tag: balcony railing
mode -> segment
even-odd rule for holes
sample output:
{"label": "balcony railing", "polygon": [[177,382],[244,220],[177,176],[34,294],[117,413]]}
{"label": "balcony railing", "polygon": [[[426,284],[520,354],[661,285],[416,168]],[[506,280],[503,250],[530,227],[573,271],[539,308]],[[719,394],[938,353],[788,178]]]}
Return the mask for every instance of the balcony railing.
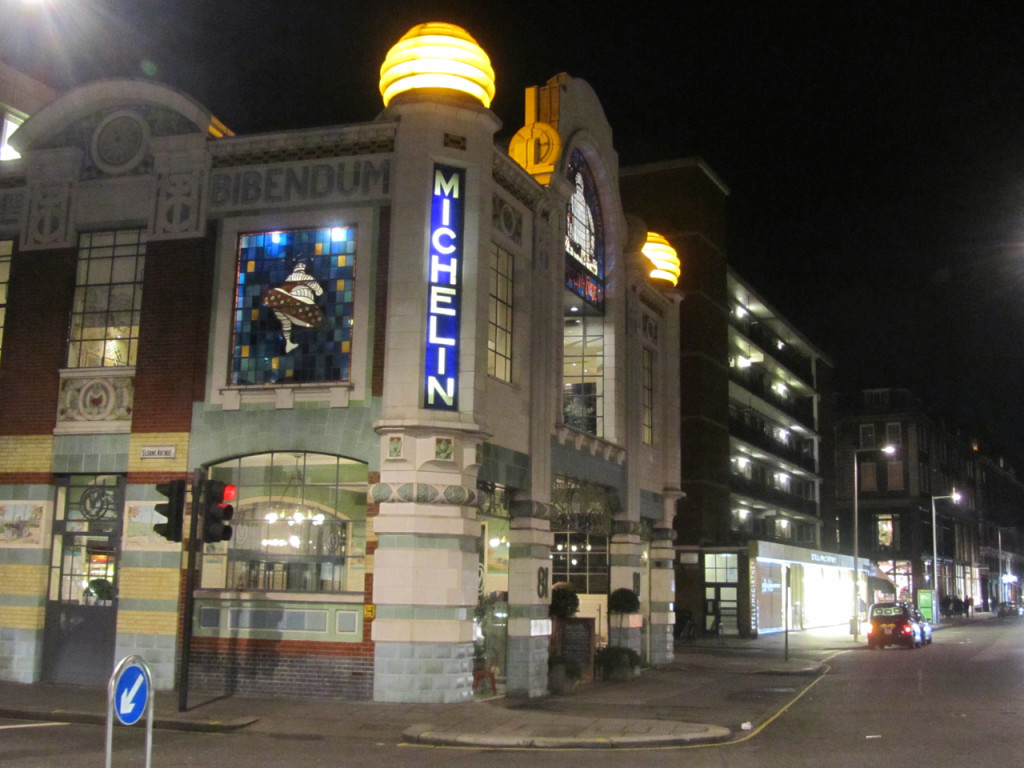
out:
{"label": "balcony railing", "polygon": [[814,517],[818,517],[818,504],[813,500],[809,500],[792,493],[781,490],[760,482],[756,482],[738,474],[731,474],[729,478],[729,487],[732,492],[752,498],[789,511]]}
{"label": "balcony railing", "polygon": [[807,397],[799,400],[783,397],[766,385],[764,372],[757,364],[748,368],[730,367],[730,378],[745,389],[753,394],[770,403],[811,430],[815,431],[814,412],[810,401]]}
{"label": "balcony railing", "polygon": [[739,318],[733,311],[729,316],[731,324],[764,352],[772,357],[794,374],[801,378],[809,386],[814,386],[812,360],[784,342],[765,325],[749,317]]}
{"label": "balcony railing", "polygon": [[815,457],[789,445],[780,442],[764,431],[737,418],[730,418],[729,425],[730,434],[741,440],[766,451],[773,455],[813,473],[817,473]]}

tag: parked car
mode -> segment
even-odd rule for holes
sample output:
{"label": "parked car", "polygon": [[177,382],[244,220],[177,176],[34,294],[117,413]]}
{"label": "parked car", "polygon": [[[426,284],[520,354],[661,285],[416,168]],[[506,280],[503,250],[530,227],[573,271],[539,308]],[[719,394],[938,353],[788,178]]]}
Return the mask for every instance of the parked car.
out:
{"label": "parked car", "polygon": [[997,615],[999,618],[1010,617],[1016,617],[1024,614],[1021,607],[1012,602],[1001,602],[997,607]]}
{"label": "parked car", "polygon": [[880,602],[872,605],[869,610],[868,649],[882,648],[892,645],[902,645],[911,649],[920,647],[924,642],[924,631],[921,624],[915,617],[916,608],[912,604],[903,602]]}

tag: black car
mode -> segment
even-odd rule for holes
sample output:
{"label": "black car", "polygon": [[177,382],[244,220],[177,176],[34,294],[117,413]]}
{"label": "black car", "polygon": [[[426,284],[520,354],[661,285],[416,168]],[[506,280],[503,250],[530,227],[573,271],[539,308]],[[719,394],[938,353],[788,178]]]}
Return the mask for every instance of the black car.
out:
{"label": "black car", "polygon": [[919,647],[927,640],[921,623],[916,618],[916,609],[911,603],[897,602],[882,602],[871,605],[869,613],[868,649],[883,648],[890,645],[902,645],[911,649]]}

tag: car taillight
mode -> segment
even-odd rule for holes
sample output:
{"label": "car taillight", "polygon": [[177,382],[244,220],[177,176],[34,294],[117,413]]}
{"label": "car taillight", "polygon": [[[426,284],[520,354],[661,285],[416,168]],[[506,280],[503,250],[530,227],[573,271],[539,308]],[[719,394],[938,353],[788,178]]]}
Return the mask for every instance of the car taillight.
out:
{"label": "car taillight", "polygon": [[904,625],[902,630],[903,634],[913,634],[913,629],[909,624],[905,624],[907,625]]}

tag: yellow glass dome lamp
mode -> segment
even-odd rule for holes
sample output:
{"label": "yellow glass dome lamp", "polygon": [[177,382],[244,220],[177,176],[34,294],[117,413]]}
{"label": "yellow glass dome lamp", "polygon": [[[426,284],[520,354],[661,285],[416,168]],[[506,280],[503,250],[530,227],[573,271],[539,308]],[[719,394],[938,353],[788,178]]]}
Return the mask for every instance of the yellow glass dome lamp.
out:
{"label": "yellow glass dome lamp", "polygon": [[456,25],[443,22],[431,22],[415,26],[390,49],[380,70],[380,90],[385,107],[400,93],[425,89],[447,89],[467,94],[480,102],[485,108],[489,108],[495,93],[494,72],[487,54],[465,30]]}
{"label": "yellow glass dome lamp", "polygon": [[669,287],[676,287],[681,273],[681,263],[676,251],[664,236],[654,232],[648,232],[646,241],[641,251],[651,264],[651,268],[648,274],[651,279],[657,281],[664,281],[669,283]]}

